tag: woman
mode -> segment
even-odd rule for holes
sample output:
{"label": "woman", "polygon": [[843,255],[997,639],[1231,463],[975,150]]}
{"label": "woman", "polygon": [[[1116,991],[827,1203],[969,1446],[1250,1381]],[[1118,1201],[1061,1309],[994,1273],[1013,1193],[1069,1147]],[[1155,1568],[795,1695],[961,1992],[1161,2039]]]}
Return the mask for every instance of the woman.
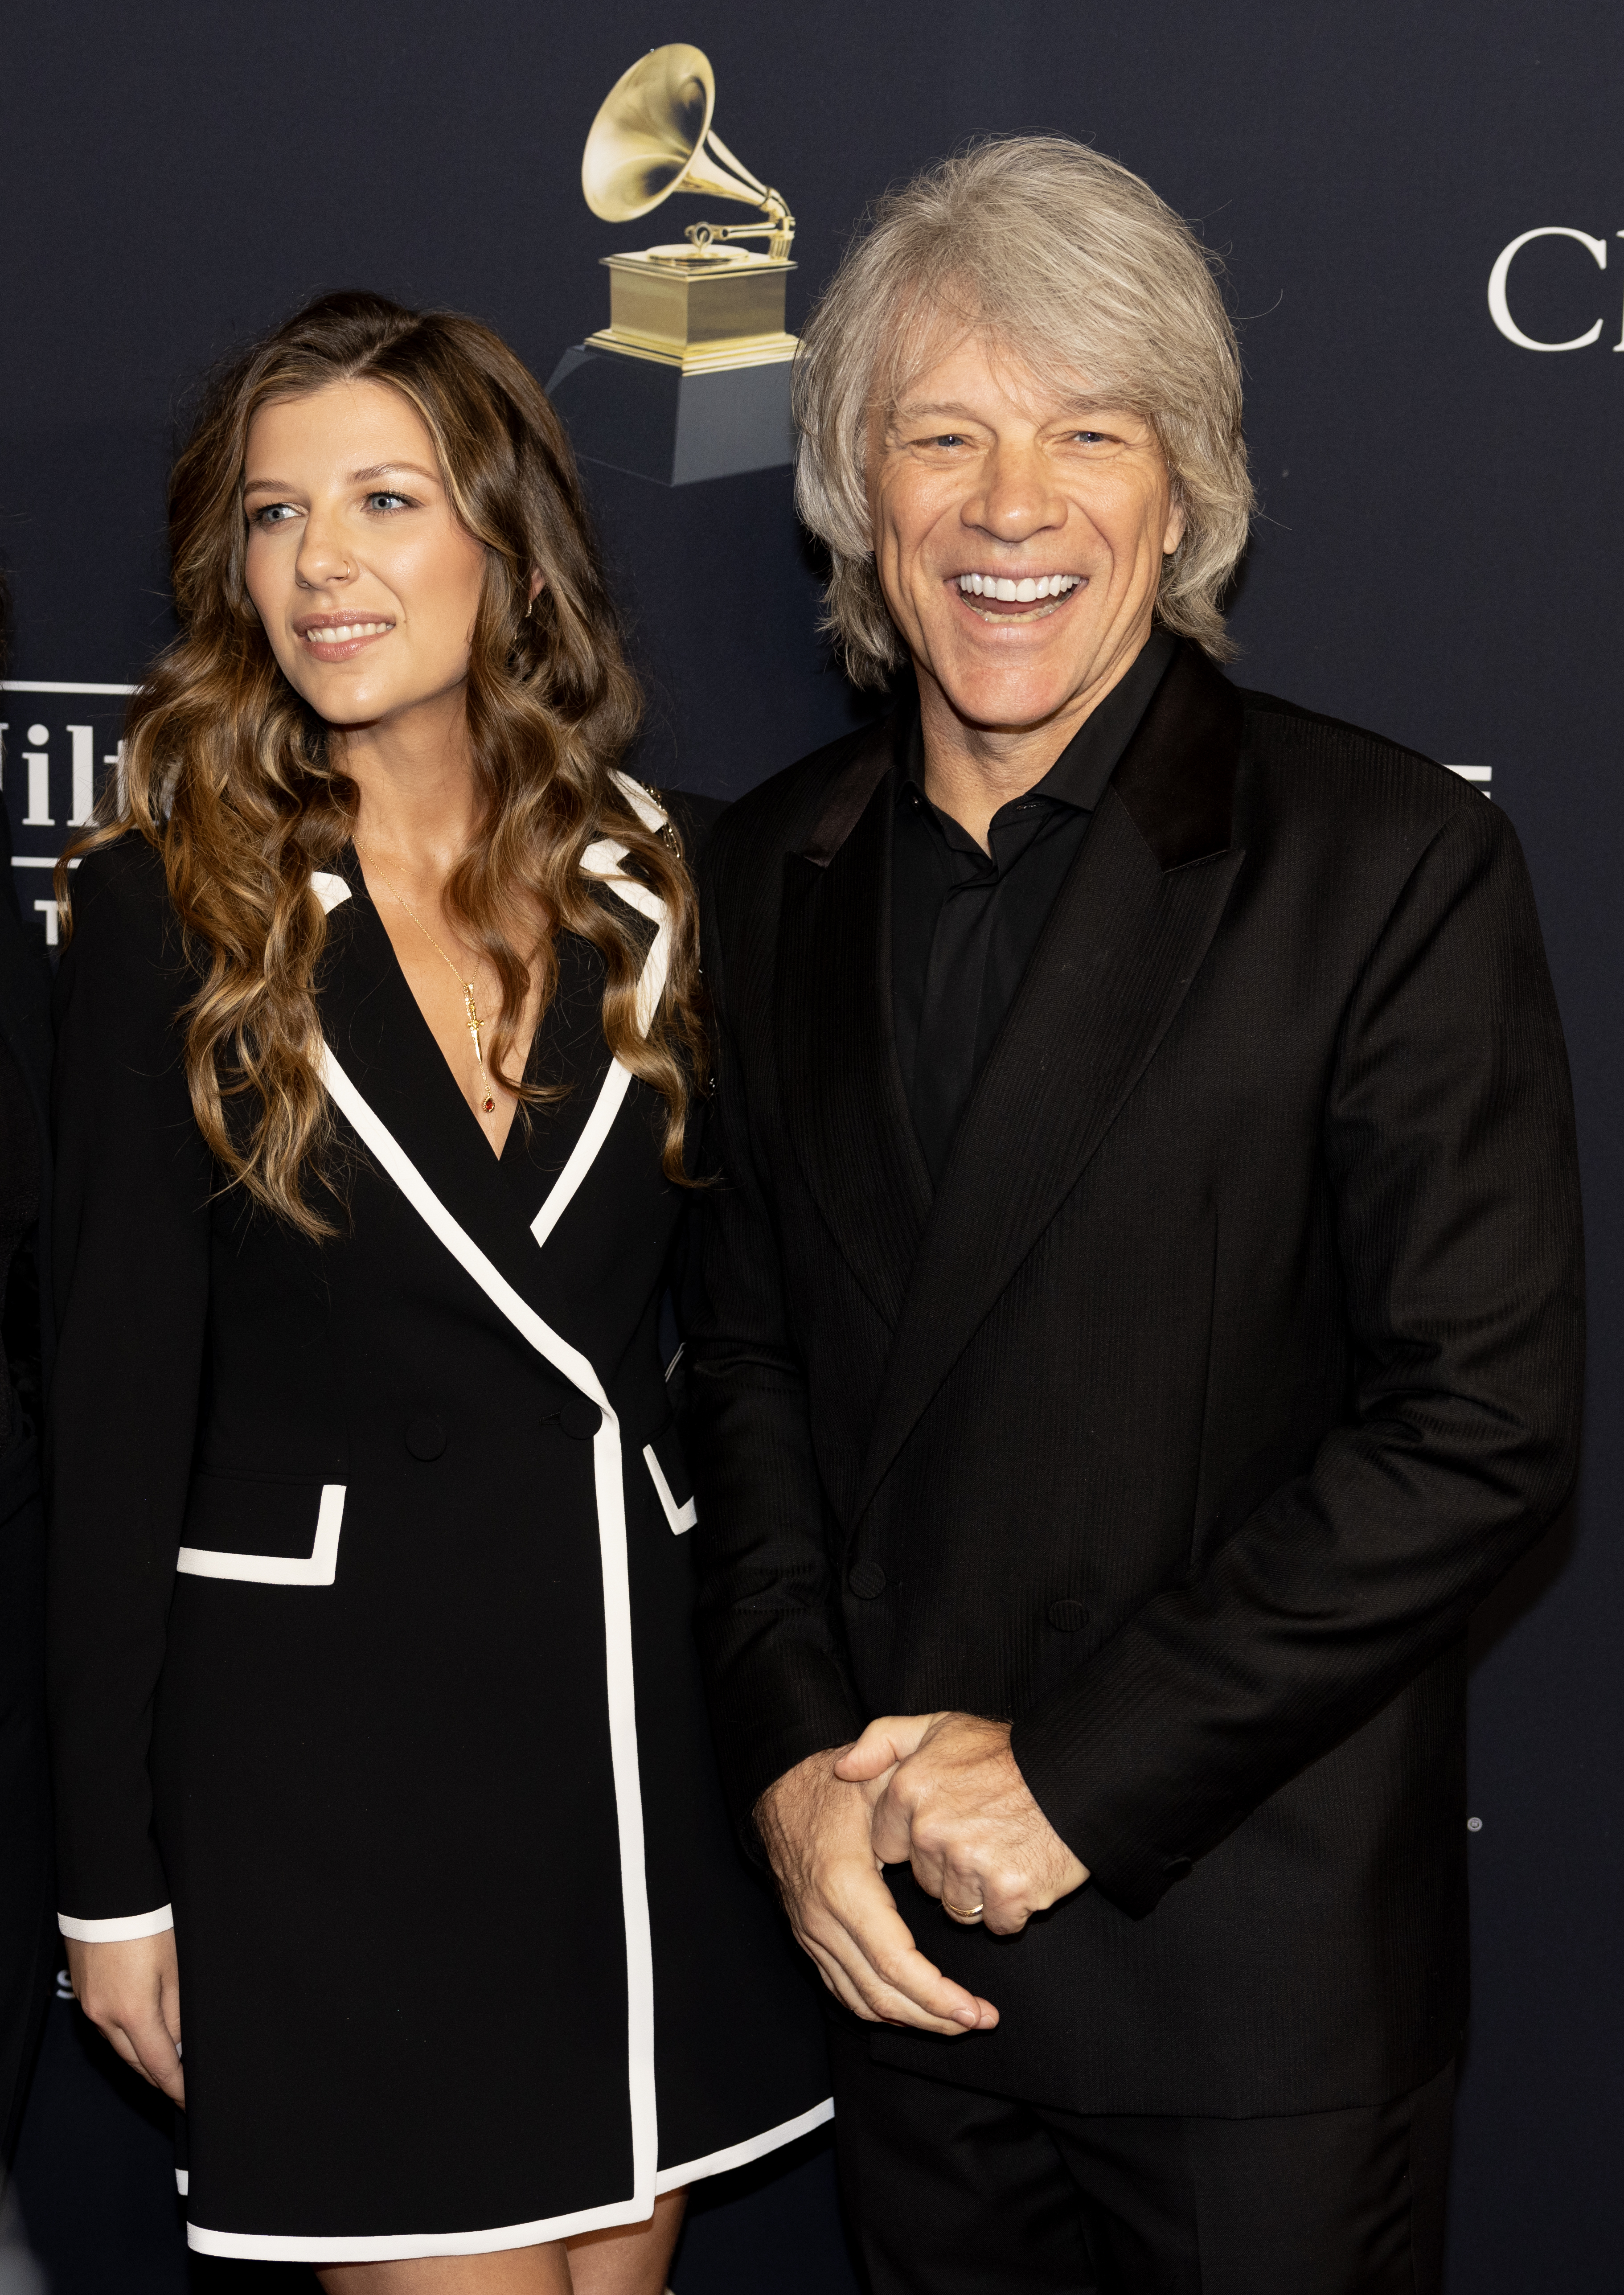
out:
{"label": "woman", "polygon": [[690,856],[693,829],[616,770],[636,712],[564,436],[541,390],[510,350],[474,322],[347,294],[315,302],[224,377],[175,470],[170,522],[181,636],[133,704],[124,779],[75,878],[57,1056],[60,1350],[55,1407],[53,1677],[64,1929],[78,1997],[121,2054],[181,2101],[184,2002],[191,2243],[215,2255],[309,2260],[329,2291],[645,2291],[662,2286],[688,2181],[769,2151],[828,2115],[820,2044],[767,1903],[739,1865],[714,1783],[690,1645],[689,1491],[661,1378],[656,1323],[684,1205],[684,1146],[702,1052]]}

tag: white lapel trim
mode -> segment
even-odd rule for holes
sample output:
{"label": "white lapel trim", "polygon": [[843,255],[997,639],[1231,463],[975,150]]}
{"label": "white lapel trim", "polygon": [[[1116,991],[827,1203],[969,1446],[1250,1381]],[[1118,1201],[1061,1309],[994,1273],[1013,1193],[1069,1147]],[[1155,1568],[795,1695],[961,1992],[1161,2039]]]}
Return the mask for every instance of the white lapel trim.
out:
{"label": "white lapel trim", "polygon": [[628,1988],[628,2079],[635,2202],[646,2211],[652,2207],[657,2156],[657,2128],[654,2061],[654,1988],[637,1743],[630,1595],[621,1437],[618,1421],[593,1366],[532,1310],[449,1212],[324,1044],[322,1070],[324,1085],[369,1151],[442,1244],[537,1353],[600,1408],[604,1416],[593,1441],[594,1474],[604,1598],[608,1721],[619,1842]]}
{"label": "white lapel trim", "polygon": [[326,871],[312,871],[311,886],[325,913],[331,913],[334,908],[352,898],[350,885],[342,877]]}
{"label": "white lapel trim", "polygon": [[[673,935],[665,903],[647,885],[621,872],[627,848],[616,840],[601,838],[584,849],[580,864],[583,873],[608,886],[617,896],[657,925],[656,934],[639,978],[635,1010],[638,1032],[646,1037],[663,996],[668,975]],[[611,1062],[593,1107],[570,1155],[532,1223],[531,1231],[538,1246],[544,1245],[605,1143],[633,1078],[618,1057]],[[666,818],[638,784],[618,772],[615,778],[646,828],[655,831],[665,826]]]}
{"label": "white lapel trim", "polygon": [[696,1525],[698,1518],[697,1498],[692,1497],[680,1508],[652,1446],[645,1444],[642,1454],[673,1535],[681,1535]]}

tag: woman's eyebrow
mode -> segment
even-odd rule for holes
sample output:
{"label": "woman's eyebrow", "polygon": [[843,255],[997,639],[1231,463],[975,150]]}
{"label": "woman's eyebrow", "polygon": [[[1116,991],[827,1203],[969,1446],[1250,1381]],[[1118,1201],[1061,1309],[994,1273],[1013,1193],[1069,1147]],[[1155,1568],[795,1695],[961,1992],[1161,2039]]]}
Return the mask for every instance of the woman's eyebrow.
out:
{"label": "woman's eyebrow", "polygon": [[352,482],[357,483],[389,475],[396,472],[409,472],[437,484],[440,480],[438,472],[408,461],[392,461],[377,464],[351,472]]}

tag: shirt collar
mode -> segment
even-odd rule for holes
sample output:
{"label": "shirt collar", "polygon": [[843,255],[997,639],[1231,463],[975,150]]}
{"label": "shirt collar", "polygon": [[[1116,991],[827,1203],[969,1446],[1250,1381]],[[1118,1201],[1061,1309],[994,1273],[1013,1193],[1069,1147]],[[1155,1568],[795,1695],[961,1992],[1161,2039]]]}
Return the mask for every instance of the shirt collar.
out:
{"label": "shirt collar", "polygon": [[[1179,641],[1158,624],[1122,679],[1090,714],[1043,778],[1013,804],[1024,804],[1036,798],[1089,812],[1097,808],[1114,772],[1177,650]],[[910,786],[924,794],[924,760],[920,722],[916,706],[908,737],[900,795],[905,798]]]}

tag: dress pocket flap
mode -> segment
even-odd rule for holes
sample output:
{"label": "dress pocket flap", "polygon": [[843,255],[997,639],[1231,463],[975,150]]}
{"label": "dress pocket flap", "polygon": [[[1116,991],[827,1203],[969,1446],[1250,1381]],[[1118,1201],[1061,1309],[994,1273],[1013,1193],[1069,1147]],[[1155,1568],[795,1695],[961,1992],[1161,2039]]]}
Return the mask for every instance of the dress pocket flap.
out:
{"label": "dress pocket flap", "polygon": [[273,1585],[329,1586],[334,1584],[347,1485],[205,1474],[194,1476],[176,1567],[180,1573]]}
{"label": "dress pocket flap", "polygon": [[698,1518],[697,1504],[676,1425],[673,1420],[643,1449],[643,1456],[671,1531],[679,1536],[693,1527]]}

